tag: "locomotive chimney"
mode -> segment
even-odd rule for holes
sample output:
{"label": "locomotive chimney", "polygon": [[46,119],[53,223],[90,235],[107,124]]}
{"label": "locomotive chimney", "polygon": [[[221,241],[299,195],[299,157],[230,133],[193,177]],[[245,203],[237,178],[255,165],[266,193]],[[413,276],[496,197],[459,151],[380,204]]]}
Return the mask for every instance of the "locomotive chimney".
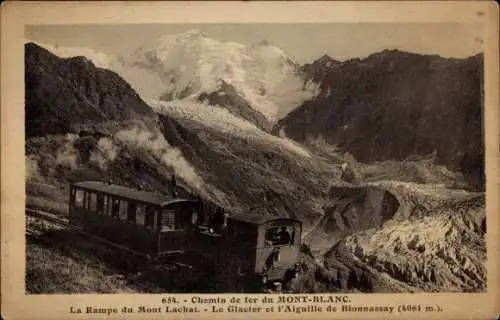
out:
{"label": "locomotive chimney", "polygon": [[176,178],[175,174],[172,174],[172,178],[171,182],[172,186],[172,197],[175,198],[177,197],[177,187]]}

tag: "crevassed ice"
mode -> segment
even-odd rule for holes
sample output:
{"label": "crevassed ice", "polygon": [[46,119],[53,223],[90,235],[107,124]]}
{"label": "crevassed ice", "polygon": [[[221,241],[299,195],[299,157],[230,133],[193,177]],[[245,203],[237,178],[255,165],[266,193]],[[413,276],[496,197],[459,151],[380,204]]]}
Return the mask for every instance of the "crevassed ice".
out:
{"label": "crevassed ice", "polygon": [[379,186],[391,189],[391,188],[398,189],[402,191],[418,195],[433,197],[437,199],[444,199],[458,197],[467,195],[472,193],[459,189],[451,189],[447,188],[444,184],[428,183],[423,184],[421,183],[404,181],[386,180],[371,182],[367,183],[367,185]]}

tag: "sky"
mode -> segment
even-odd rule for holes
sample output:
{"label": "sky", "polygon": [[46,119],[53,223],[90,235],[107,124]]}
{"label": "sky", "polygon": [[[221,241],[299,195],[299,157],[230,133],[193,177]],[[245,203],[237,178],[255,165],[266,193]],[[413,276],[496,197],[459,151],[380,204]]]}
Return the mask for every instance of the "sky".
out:
{"label": "sky", "polygon": [[362,58],[385,49],[394,49],[425,54],[436,54],[444,57],[465,58],[483,51],[480,24],[452,23],[356,23],[252,24],[246,24],[177,24],[63,25],[26,26],[26,38],[46,44],[65,46],[91,48],[104,53],[122,56],[127,56],[142,45],[153,41],[166,34],[177,34],[193,29],[199,29],[213,39],[250,44],[267,40],[283,50],[300,64],[310,62],[325,54],[342,61],[352,58]]}

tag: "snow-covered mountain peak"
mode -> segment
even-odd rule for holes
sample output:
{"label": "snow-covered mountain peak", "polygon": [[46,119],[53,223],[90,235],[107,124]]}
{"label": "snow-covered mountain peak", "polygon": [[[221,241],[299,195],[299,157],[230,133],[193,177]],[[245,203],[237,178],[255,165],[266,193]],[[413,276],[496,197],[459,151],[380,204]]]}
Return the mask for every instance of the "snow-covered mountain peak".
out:
{"label": "snow-covered mountain peak", "polygon": [[271,42],[266,39],[264,39],[260,41],[255,45],[260,46],[271,46],[272,44]]}
{"label": "snow-covered mountain peak", "polygon": [[[297,64],[281,49],[265,40],[255,44],[247,45],[229,41],[222,41],[211,38],[199,30],[195,29],[180,34],[166,35],[140,48],[127,60],[127,64],[140,67],[162,79],[165,89],[152,98],[161,98],[165,100],[180,99],[190,96],[194,97],[204,92],[212,92],[217,90],[220,81],[231,83],[240,95],[249,102],[251,106],[266,116],[269,120],[274,120],[280,113],[279,97],[276,93],[278,87],[280,95],[288,90],[296,92],[302,90],[300,81],[289,81],[296,77]],[[284,88],[283,83],[286,83],[288,89]]]}
{"label": "snow-covered mountain peak", "polygon": [[168,34],[161,37],[138,49],[127,62],[143,62],[144,58],[154,58],[162,61],[166,59],[172,58],[173,55],[179,54],[178,51],[183,51],[183,53],[191,56],[210,53],[213,49],[222,48],[226,49],[235,48],[242,49],[243,45],[235,43],[218,41],[209,37],[198,29],[194,29],[178,34]]}
{"label": "snow-covered mountain peak", "polygon": [[168,34],[163,36],[159,38],[155,41],[151,42],[151,46],[157,48],[163,48],[168,47],[175,44],[180,44],[188,42],[198,42],[201,44],[203,41],[211,39],[206,34],[197,29],[193,29],[183,33],[177,34]]}
{"label": "snow-covered mountain peak", "polygon": [[273,60],[280,59],[289,63],[292,65],[296,65],[292,58],[287,55],[282,49],[274,45],[267,40],[263,40],[247,47],[248,52],[252,55],[256,56],[262,59],[269,59]]}
{"label": "snow-covered mountain peak", "polygon": [[302,81],[297,74],[298,65],[280,48],[266,40],[248,45],[235,42],[214,39],[198,29],[194,29],[178,34],[167,34],[143,45],[131,54],[121,57],[105,54],[92,49],[85,48],[59,47],[51,45],[40,45],[60,57],[85,56],[97,66],[115,71],[127,81],[144,98],[162,99],[166,101],[197,97],[204,93],[210,93],[218,90],[222,81],[232,85],[239,96],[247,101],[251,107],[263,114],[272,123],[315,93],[304,91]]}
{"label": "snow-covered mountain peak", "polygon": [[181,35],[189,37],[207,37],[207,34],[198,29],[191,29],[181,34]]}

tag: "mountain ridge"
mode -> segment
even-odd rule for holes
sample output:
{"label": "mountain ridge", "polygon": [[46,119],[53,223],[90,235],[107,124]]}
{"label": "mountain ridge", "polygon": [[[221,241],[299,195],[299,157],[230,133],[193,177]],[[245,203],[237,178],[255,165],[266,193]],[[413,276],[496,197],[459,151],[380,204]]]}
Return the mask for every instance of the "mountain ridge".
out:
{"label": "mountain ridge", "polygon": [[240,96],[234,87],[222,80],[217,90],[210,93],[203,92],[198,96],[197,100],[212,106],[216,105],[225,108],[234,115],[248,121],[252,122],[258,127],[266,132],[271,132],[272,128],[271,124],[263,114],[252,108],[246,100]]}
{"label": "mountain ridge", "polygon": [[[43,135],[49,133],[68,133],[76,130],[72,125],[82,125],[91,123],[95,121],[120,121],[140,118],[144,116],[149,117],[154,115],[149,107],[130,86],[130,85],[114,72],[96,67],[87,57],[60,58],[34,43],[27,43],[25,47],[25,73],[26,89],[25,93],[26,105],[26,136]],[[60,96],[54,96],[52,92],[58,92]],[[65,106],[61,101],[71,104]]]}
{"label": "mountain ridge", "polygon": [[479,54],[465,59],[451,59],[392,50],[386,50],[362,59],[352,59],[328,68],[317,65],[306,65],[301,69],[304,81],[318,83],[320,92],[315,98],[305,102],[278,121],[273,130],[275,134],[281,133],[300,142],[320,137],[350,153],[358,160],[365,163],[388,160],[403,160],[410,155],[425,155],[437,151],[437,163],[448,165],[451,169],[463,172],[475,188],[484,188],[484,144],[482,120],[483,107],[482,96],[482,75],[483,55]]}

